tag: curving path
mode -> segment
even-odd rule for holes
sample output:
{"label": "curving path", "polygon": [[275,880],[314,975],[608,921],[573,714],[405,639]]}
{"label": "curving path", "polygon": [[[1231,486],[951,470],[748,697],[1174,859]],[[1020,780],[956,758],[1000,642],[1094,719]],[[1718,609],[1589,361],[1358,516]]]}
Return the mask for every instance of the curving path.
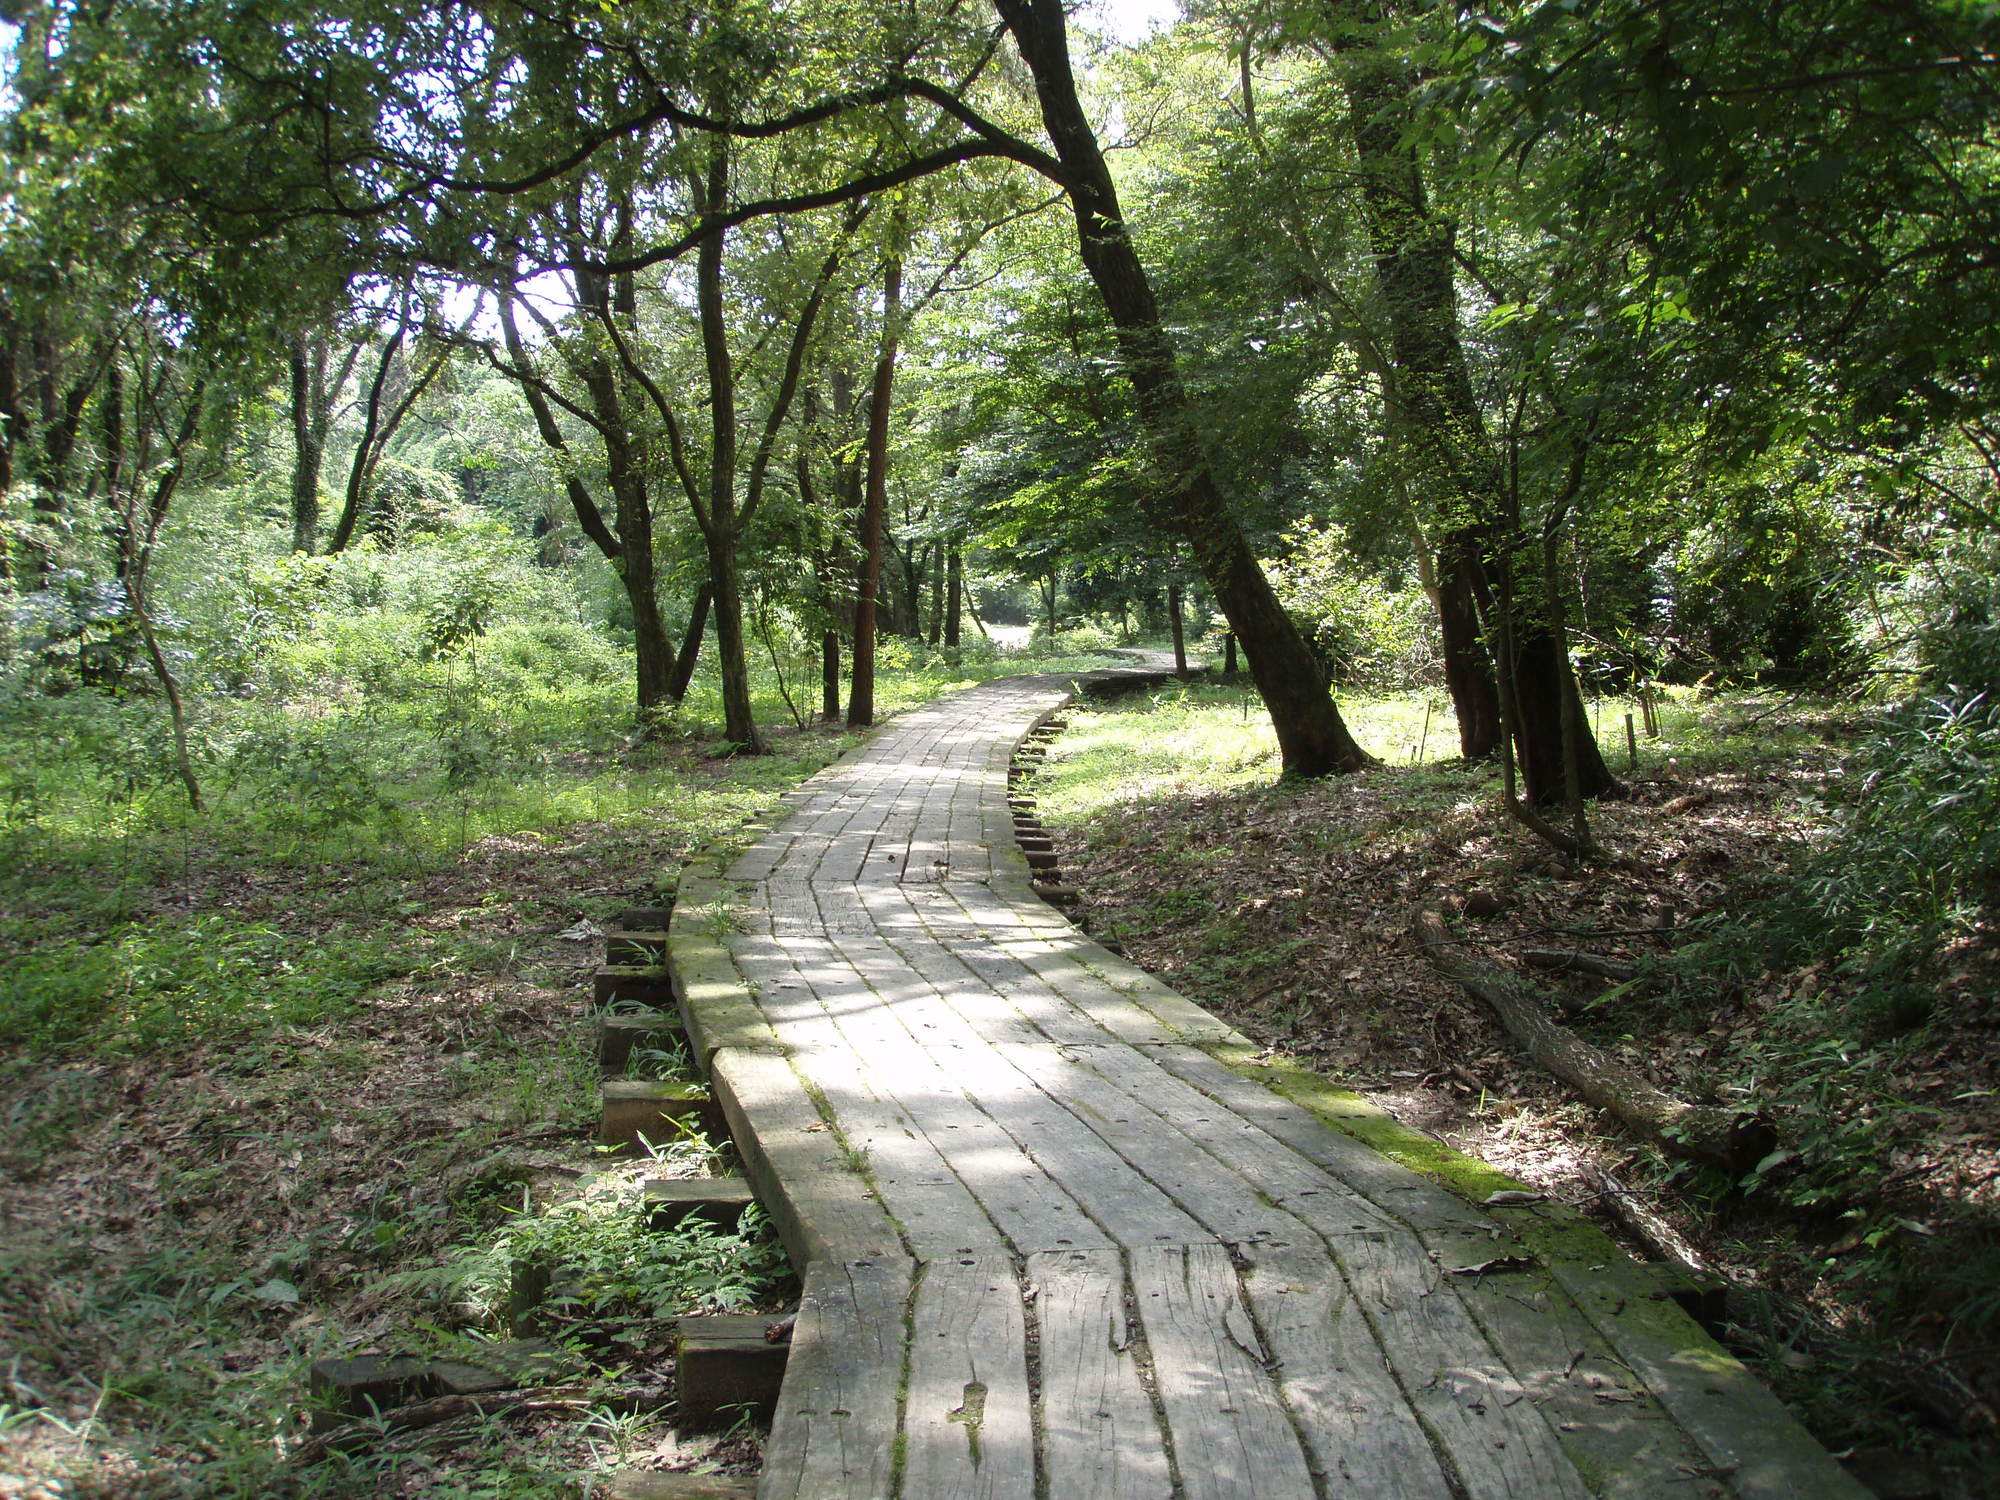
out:
{"label": "curving path", "polygon": [[1397,1131],[1359,1103],[1266,1062],[1232,1029],[1084,937],[1033,894],[1007,803],[1007,767],[1019,741],[1071,697],[1070,678],[1024,678],[983,685],[902,718],[790,797],[792,813],[725,870],[691,866],[675,909],[670,956],[687,1021],[750,1174],[804,1280],[803,1296],[759,1494],[765,1497],[1292,1500],[1296,1497],[1863,1497],[1855,1483],[1620,1250],[1573,1216],[1541,1205],[1480,1206],[1494,1179],[1420,1141],[1386,1156],[1364,1142]]}

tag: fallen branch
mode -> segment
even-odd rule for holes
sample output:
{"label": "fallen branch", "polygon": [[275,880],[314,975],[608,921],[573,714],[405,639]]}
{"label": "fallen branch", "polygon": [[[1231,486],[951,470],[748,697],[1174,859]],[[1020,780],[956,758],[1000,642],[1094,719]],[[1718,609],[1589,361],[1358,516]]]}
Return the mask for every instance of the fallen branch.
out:
{"label": "fallen branch", "polygon": [[1635,967],[1629,964],[1585,953],[1556,949],[1529,948],[1521,950],[1520,956],[1529,966],[1550,971],[1586,973],[1616,983],[1628,982],[1637,976]]}
{"label": "fallen branch", "polygon": [[1968,1436],[2000,1430],[1994,1410],[1965,1379],[1940,1358],[1921,1359],[1891,1340],[1853,1338],[1801,1304],[1763,1287],[1743,1285],[1721,1278],[1702,1254],[1664,1217],[1608,1172],[1595,1168],[1588,1175],[1595,1180],[1604,1209],[1653,1256],[1709,1290],[1702,1303],[1713,1311],[1701,1320],[1728,1342],[1767,1360],[1782,1361],[1802,1355],[1823,1364],[1857,1371],[1931,1415],[1955,1432]]}
{"label": "fallen branch", "polygon": [[452,1395],[416,1402],[355,1421],[302,1443],[289,1457],[295,1467],[320,1462],[335,1453],[349,1453],[369,1447],[392,1434],[430,1427],[469,1416],[515,1417],[561,1412],[608,1412],[619,1415],[654,1410],[670,1403],[670,1389],[659,1386],[644,1386],[605,1394],[589,1384],[476,1395]]}
{"label": "fallen branch", "polygon": [[1685,1275],[1696,1278],[1707,1278],[1715,1274],[1704,1255],[1668,1221],[1610,1173],[1600,1168],[1587,1170],[1586,1177],[1595,1180],[1602,1206],[1614,1221],[1642,1245],[1654,1259],[1671,1266]]}
{"label": "fallen branch", "polygon": [[1632,1068],[1553,1021],[1539,992],[1511,972],[1463,951],[1437,912],[1418,910],[1411,919],[1411,935],[1434,969],[1489,1006],[1532,1061],[1671,1155],[1718,1166],[1734,1174],[1744,1172],[1776,1146],[1776,1136],[1767,1122],[1757,1116],[1689,1103],[1669,1095]]}

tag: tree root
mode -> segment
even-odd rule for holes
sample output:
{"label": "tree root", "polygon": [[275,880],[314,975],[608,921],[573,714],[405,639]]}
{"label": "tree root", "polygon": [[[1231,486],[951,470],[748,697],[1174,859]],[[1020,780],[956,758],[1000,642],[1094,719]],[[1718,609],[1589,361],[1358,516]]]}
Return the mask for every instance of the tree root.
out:
{"label": "tree root", "polygon": [[1775,1132],[1761,1116],[1686,1102],[1669,1095],[1632,1068],[1553,1021],[1540,992],[1512,972],[1471,954],[1449,931],[1438,912],[1418,910],[1411,919],[1412,938],[1435,970],[1489,1006],[1532,1061],[1671,1155],[1710,1164],[1737,1175],[1747,1170],[1777,1145]]}

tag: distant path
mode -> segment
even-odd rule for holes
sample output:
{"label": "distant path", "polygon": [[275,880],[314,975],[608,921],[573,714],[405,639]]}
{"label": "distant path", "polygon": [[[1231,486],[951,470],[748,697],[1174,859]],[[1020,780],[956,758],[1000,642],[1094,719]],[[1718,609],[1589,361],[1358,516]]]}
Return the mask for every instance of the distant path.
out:
{"label": "distant path", "polygon": [[1276,1092],[1244,1037],[1079,933],[1033,894],[1006,800],[1008,761],[1022,738],[1070,697],[1070,678],[993,681],[904,716],[792,796],[792,814],[724,872],[690,870],[674,914],[673,964],[692,1031],[751,1176],[804,1279],[804,1295],[759,1493],[767,1499],[904,1496],[911,1500],[1416,1497],[1789,1496],[1844,1500],[1866,1494],[1632,1262],[1574,1216],[1527,1205],[1485,1210]]}

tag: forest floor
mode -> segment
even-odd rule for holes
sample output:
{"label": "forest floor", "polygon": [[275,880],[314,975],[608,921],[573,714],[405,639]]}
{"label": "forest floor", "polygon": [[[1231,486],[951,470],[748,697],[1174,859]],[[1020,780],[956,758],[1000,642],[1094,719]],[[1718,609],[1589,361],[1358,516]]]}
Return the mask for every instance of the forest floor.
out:
{"label": "forest floor", "polygon": [[[590,1143],[598,1108],[590,986],[610,912],[655,901],[684,858],[837,753],[844,736],[819,730],[781,737],[781,754],[759,761],[708,761],[692,747],[648,755],[644,774],[626,777],[610,755],[568,769],[634,785],[596,817],[477,838],[464,848],[413,862],[372,843],[253,854],[238,846],[137,847],[125,876],[92,882],[51,843],[40,880],[8,891],[6,956],[19,969],[117,950],[115,982],[89,991],[90,1024],[33,1013],[53,1048],[0,1060],[0,1496],[12,1500],[163,1500],[168,1497],[574,1496],[579,1476],[623,1465],[726,1470],[756,1463],[754,1433],[683,1438],[658,1416],[672,1313],[714,1307],[754,1311],[786,1297],[789,1277],[774,1241],[692,1231],[664,1257],[638,1203],[641,1178],[698,1174],[710,1163],[699,1144],[680,1143],[639,1164],[610,1159]],[[467,1416],[306,1465],[305,1368],[316,1358],[365,1350],[466,1356],[497,1335],[511,1252],[539,1238],[598,1274],[569,1331],[591,1344],[590,1369],[556,1410],[506,1421]]]}
{"label": "forest floor", "polygon": [[[1673,1224],[1729,1284],[1777,1293],[1761,1326],[1719,1328],[1868,1484],[1900,1500],[2000,1493],[2000,1448],[1990,1422],[2000,1374],[2000,994],[1992,945],[1941,955],[1940,979],[1920,1006],[1869,1010],[1827,963],[1764,968],[1741,924],[1781,894],[1788,861],[1825,821],[1820,796],[1839,771],[1849,717],[1823,706],[1760,698],[1713,700],[1669,713],[1665,739],[1645,739],[1625,797],[1593,809],[1595,834],[1625,860],[1573,870],[1503,814],[1492,770],[1417,758],[1450,724],[1440,707],[1420,729],[1416,703],[1361,705],[1356,734],[1391,763],[1357,776],[1312,785],[1278,782],[1270,738],[1238,687],[1214,686],[1073,712],[1034,788],[1089,931],[1274,1050],[1302,1059],[1399,1117],[1600,1218],[1599,1170],[1609,1169]],[[1430,968],[1407,937],[1414,910],[1441,911],[1485,957],[1518,967],[1523,947],[1583,951],[1637,967],[1633,985],[1526,970],[1549,994],[1568,987],[1580,1030],[1680,1096],[1765,1109],[1786,1144],[1740,1182],[1667,1162],[1529,1063],[1489,1012]],[[1627,765],[1621,715],[1608,704],[1599,733],[1620,771]]]}
{"label": "forest floor", "polygon": [[[17,832],[0,902],[0,1015],[16,1051],[0,1060],[0,1498],[432,1496],[506,1500],[575,1494],[579,1476],[624,1466],[734,1469],[755,1464],[753,1433],[687,1438],[658,1413],[666,1308],[771,1306],[789,1291],[769,1237],[718,1236],[663,1254],[635,1211],[638,1178],[705,1169],[698,1144],[632,1166],[590,1147],[597,1078],[585,989],[610,912],[658,898],[661,875],[839,750],[841,736],[809,730],[763,761],[708,761],[686,745],[641,767],[610,751],[550,769],[568,803],[426,852],[348,829],[277,843],[248,826]],[[1662,1210],[1734,1284],[1771,1288],[1812,1320],[1739,1331],[1738,1347],[1885,1496],[1974,1497],[2000,1464],[1988,1429],[1951,1430],[1920,1402],[1941,1371],[1991,1401],[2000,1333],[1999,991],[1987,951],[1953,953],[1919,1023],[1865,1022],[1824,964],[1768,969],[1725,941],[1728,922],[1778,892],[1785,863],[1825,816],[1815,799],[1839,770],[1846,719],[1811,705],[1717,700],[1669,714],[1666,739],[1643,742],[1630,797],[1597,809],[1596,830],[1631,863],[1571,873],[1498,814],[1491,773],[1434,760],[1444,718],[1413,698],[1363,706],[1357,732],[1393,764],[1321,786],[1278,783],[1268,731],[1240,688],[1221,686],[1073,712],[1037,788],[1091,930],[1250,1033],[1548,1193],[1594,1209],[1593,1166],[1608,1166]],[[1404,934],[1413,907],[1441,908],[1501,962],[1530,942],[1633,961],[1649,983],[1603,996],[1578,1024],[1675,1090],[1770,1107],[1789,1152],[1741,1184],[1667,1165],[1533,1070],[1487,1016],[1408,950]],[[557,1408],[502,1420],[467,1416],[302,1466],[304,1371],[314,1358],[366,1348],[462,1353],[496,1330],[511,1256],[548,1243],[593,1267],[592,1302],[573,1317],[594,1361]]]}

